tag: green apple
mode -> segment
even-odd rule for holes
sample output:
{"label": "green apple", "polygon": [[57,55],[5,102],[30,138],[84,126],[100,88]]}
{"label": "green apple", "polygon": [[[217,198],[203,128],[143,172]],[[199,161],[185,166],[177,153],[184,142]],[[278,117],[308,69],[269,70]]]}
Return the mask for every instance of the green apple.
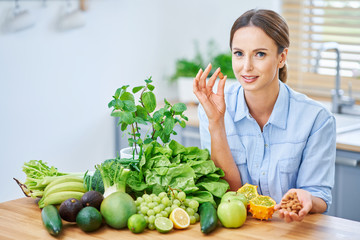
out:
{"label": "green apple", "polygon": [[244,205],[246,209],[248,205],[248,200],[244,194],[234,191],[229,191],[225,193],[221,199],[221,202],[230,200],[234,200],[234,201],[238,200],[242,202]]}
{"label": "green apple", "polygon": [[246,220],[247,216],[247,212],[246,209],[244,205],[241,201],[228,199],[227,201],[222,201],[219,205],[217,210],[217,214],[220,221],[223,226],[227,228],[238,228],[242,226]]}

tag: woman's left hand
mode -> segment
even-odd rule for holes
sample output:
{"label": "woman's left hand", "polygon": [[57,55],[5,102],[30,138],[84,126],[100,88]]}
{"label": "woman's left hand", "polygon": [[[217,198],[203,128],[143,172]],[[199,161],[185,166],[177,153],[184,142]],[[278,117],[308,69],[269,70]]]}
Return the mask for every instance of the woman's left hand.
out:
{"label": "woman's left hand", "polygon": [[298,221],[299,222],[303,220],[305,216],[309,213],[313,206],[312,200],[312,196],[308,191],[300,189],[291,189],[284,195],[283,199],[285,198],[287,194],[294,192],[296,192],[296,193],[301,204],[302,204],[302,208],[299,212],[299,214],[293,213],[295,212],[290,212],[284,209],[280,209],[280,203],[275,206],[275,210],[279,210],[279,217],[285,220],[285,222],[289,223],[294,221]]}

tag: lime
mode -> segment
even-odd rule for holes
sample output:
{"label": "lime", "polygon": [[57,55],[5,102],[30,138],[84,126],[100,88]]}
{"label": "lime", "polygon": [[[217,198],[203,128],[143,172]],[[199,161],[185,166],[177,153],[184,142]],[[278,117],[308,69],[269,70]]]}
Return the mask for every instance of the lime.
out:
{"label": "lime", "polygon": [[165,217],[158,217],[157,219],[156,217],[154,224],[157,230],[161,233],[166,233],[172,230],[173,228],[173,222],[169,219]]}
{"label": "lime", "polygon": [[140,233],[144,231],[147,225],[146,221],[144,216],[140,214],[133,214],[128,220],[128,227],[131,232],[136,233]]}
{"label": "lime", "polygon": [[97,230],[101,225],[102,223],[102,216],[99,211],[96,208],[89,206],[82,209],[81,209],[77,215],[76,220],[77,225],[85,232],[89,232]]}

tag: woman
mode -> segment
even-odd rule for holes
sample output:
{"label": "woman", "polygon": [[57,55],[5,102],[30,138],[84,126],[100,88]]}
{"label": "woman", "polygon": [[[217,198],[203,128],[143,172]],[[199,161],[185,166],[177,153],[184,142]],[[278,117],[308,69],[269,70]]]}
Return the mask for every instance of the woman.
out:
{"label": "woman", "polygon": [[[200,131],[202,147],[211,149],[211,157],[217,166],[223,169],[226,175],[225,179],[229,182],[231,190],[237,190],[243,183],[258,185],[259,194],[271,196],[278,204],[288,192],[296,192],[303,207],[298,215],[281,209],[278,215],[287,222],[296,221],[302,221],[307,213],[321,213],[327,211],[331,202],[331,192],[334,182],[334,175],[336,148],[335,137],[336,137],[335,120],[331,113],[321,105],[302,94],[296,92],[285,84],[287,75],[286,62],[289,44],[288,26],[281,16],[270,10],[249,10],[236,20],[231,30],[230,41],[230,46],[232,53],[232,67],[238,82],[224,91],[226,76],[220,79],[216,94],[211,90],[217,77],[222,77],[218,68],[206,83],[206,79],[211,69],[211,63],[204,71],[200,69],[194,80],[193,89],[201,105],[199,109]],[[280,210],[279,203],[275,208]]]}

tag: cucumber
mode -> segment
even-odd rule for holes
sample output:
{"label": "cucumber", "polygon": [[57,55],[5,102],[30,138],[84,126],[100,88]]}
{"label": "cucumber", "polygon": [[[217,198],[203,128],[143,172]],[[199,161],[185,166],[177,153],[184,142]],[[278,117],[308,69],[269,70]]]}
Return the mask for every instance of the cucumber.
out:
{"label": "cucumber", "polygon": [[199,209],[200,215],[200,220],[201,232],[204,232],[202,233],[207,234],[213,231],[217,227],[218,221],[217,213],[215,208],[212,203],[208,202],[205,202],[201,204]]}
{"label": "cucumber", "polygon": [[46,205],[42,210],[41,214],[43,223],[47,230],[51,235],[55,236],[59,235],[62,229],[62,222],[59,213],[57,209],[54,205]]}

